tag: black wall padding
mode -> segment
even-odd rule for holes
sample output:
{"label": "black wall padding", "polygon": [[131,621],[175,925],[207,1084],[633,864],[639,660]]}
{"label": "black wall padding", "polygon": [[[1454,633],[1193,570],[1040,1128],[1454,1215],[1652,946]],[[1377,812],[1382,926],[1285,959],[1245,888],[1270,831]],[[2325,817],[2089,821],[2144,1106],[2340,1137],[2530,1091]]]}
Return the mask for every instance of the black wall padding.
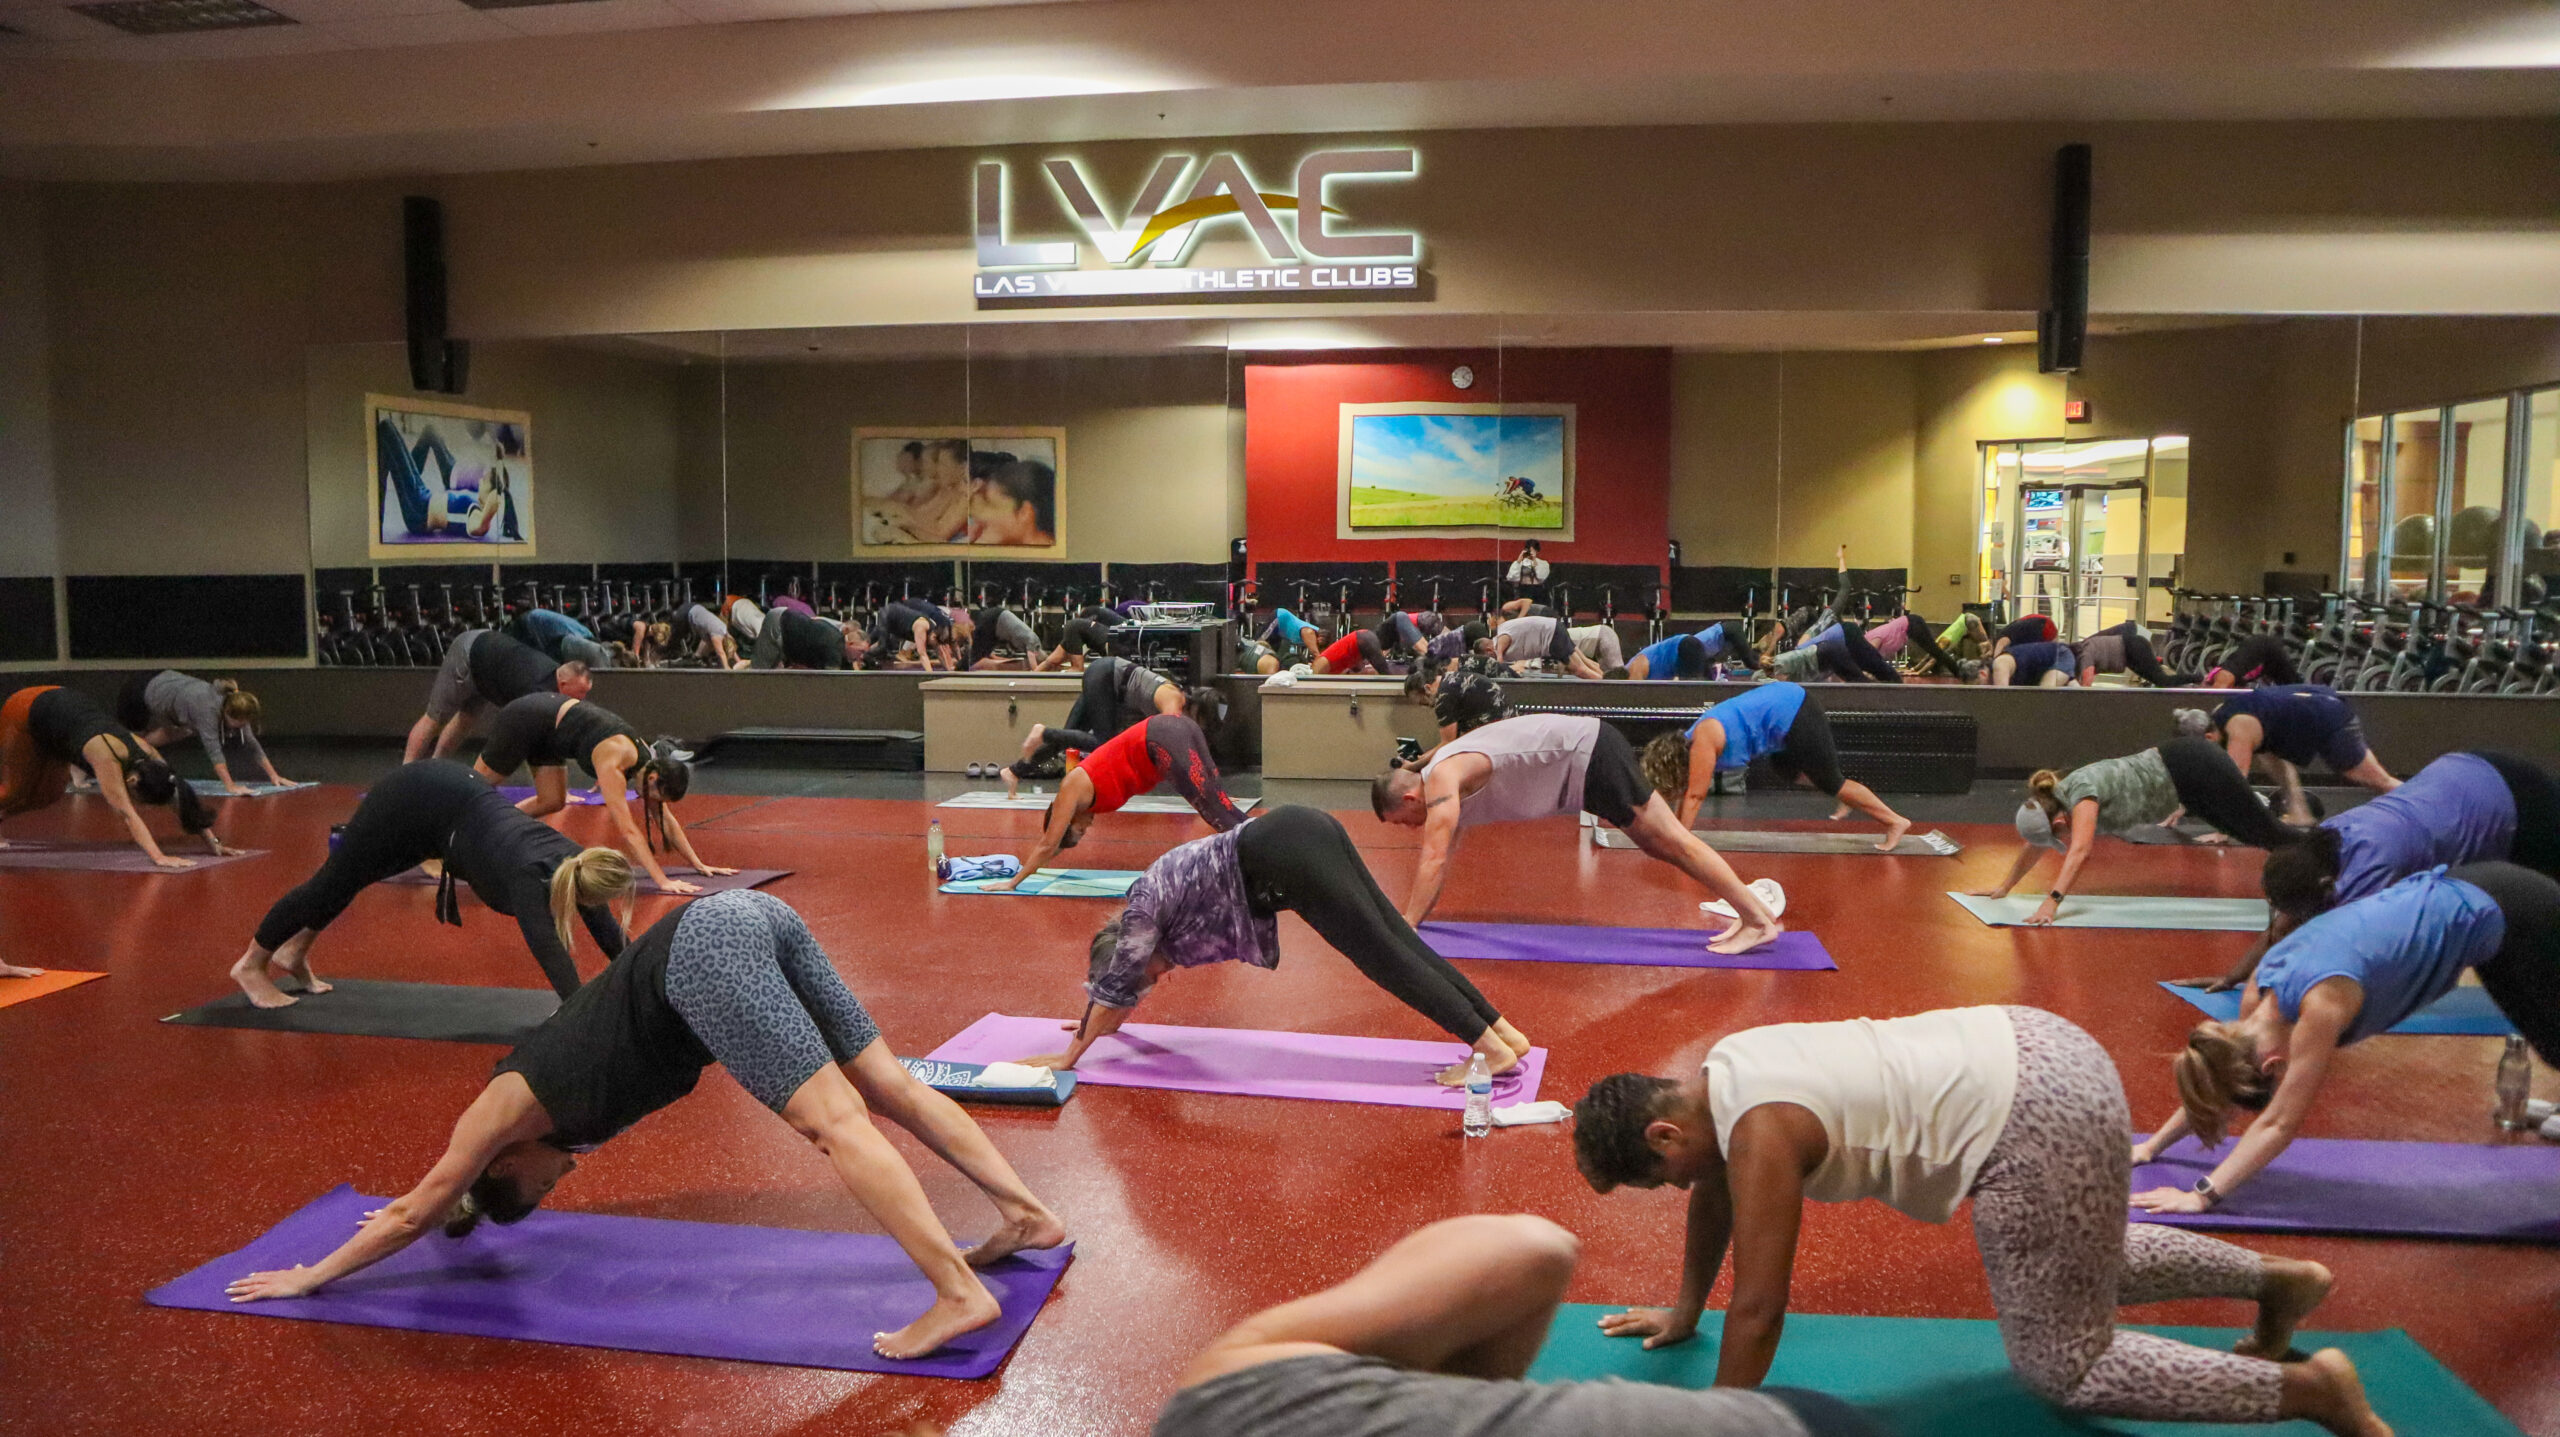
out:
{"label": "black wall padding", "polygon": [[1081,562],[974,559],[965,562],[965,590],[969,604],[977,605],[982,588],[991,585],[1002,602],[1018,605],[1023,601],[1024,584],[1029,583],[1035,603],[1065,603],[1070,594],[1078,605],[1097,602],[1103,582],[1103,565],[1093,562]]}
{"label": "black wall padding", "polygon": [[1637,565],[1552,562],[1549,582],[1551,595],[1561,586],[1566,590],[1577,614],[1598,614],[1604,590],[1609,591],[1618,614],[1646,614],[1659,580],[1659,571],[1654,565]]}
{"label": "black wall padding", "polygon": [[877,584],[881,598],[895,598],[903,591],[919,597],[938,601],[957,585],[956,564],[949,560],[915,560],[911,561],[868,561],[822,562],[817,565],[819,582],[845,583],[858,600],[863,584]]}
{"label": "black wall padding", "polygon": [[1340,594],[1340,584],[1347,579],[1352,585],[1350,597],[1353,609],[1380,607],[1390,570],[1386,561],[1275,562],[1263,561],[1254,567],[1262,607],[1294,607],[1298,601],[1298,583],[1305,580],[1309,585],[1305,600],[1310,604],[1335,602]]}
{"label": "black wall padding", "polygon": [[66,581],[71,660],[131,660],[197,658],[300,658],[309,651],[305,577],[293,574],[222,576],[73,576]]}
{"label": "black wall padding", "polygon": [[54,586],[50,576],[0,578],[0,662],[51,662],[56,660]]}
{"label": "black wall padding", "polygon": [[1757,591],[1756,609],[1765,613],[1769,605],[1767,569],[1739,566],[1681,566],[1672,570],[1672,605],[1677,612],[1721,614],[1742,612],[1753,590]]}
{"label": "black wall padding", "polygon": [[669,562],[646,562],[603,563],[595,566],[598,578],[604,580],[641,582],[665,579],[676,576],[676,566]]}
{"label": "black wall padding", "polygon": [[1117,599],[1123,602],[1148,598],[1148,585],[1155,585],[1155,596],[1165,601],[1223,603],[1227,593],[1228,567],[1225,563],[1113,563],[1109,567],[1109,579]]}
{"label": "black wall padding", "polygon": [[[406,585],[414,583],[420,586],[422,593],[432,599],[439,584],[452,584],[459,591],[468,586],[485,585],[492,582],[491,566],[484,563],[473,565],[437,564],[385,566],[377,571],[380,582],[393,593],[405,593]],[[315,586],[325,591],[327,584],[320,584]]]}
{"label": "black wall padding", "polygon": [[[373,580],[373,570],[368,567],[332,567],[315,570],[312,587],[324,607],[334,607],[336,594],[342,591],[353,592],[360,607],[368,601],[368,590]],[[487,574],[484,568],[481,572],[484,582]]]}
{"label": "black wall padding", "polygon": [[590,564],[568,563],[521,563],[500,565],[500,579],[511,590],[529,582],[547,586],[588,584],[594,581],[594,566]]}
{"label": "black wall padding", "polygon": [[1412,612],[1431,607],[1433,581],[1439,581],[1439,601],[1442,608],[1473,611],[1483,598],[1487,584],[1498,580],[1502,565],[1492,560],[1415,560],[1398,562],[1395,570],[1401,607]]}

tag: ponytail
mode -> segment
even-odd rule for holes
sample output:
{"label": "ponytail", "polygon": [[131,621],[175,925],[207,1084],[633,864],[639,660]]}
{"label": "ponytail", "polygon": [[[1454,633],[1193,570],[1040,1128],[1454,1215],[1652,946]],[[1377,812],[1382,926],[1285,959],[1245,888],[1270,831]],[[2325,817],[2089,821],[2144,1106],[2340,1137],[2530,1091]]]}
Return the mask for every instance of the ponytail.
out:
{"label": "ponytail", "polygon": [[236,680],[225,679],[216,682],[215,687],[220,699],[220,713],[225,723],[234,728],[251,728],[260,721],[262,714],[260,702],[255,695],[241,689]]}
{"label": "ponytail", "polygon": [[634,778],[642,796],[644,833],[653,852],[669,841],[666,832],[667,804],[683,800],[689,790],[691,773],[690,756],[673,738],[661,737],[648,746],[645,759]]}
{"label": "ponytail", "polygon": [[1648,742],[1641,755],[1640,768],[1645,781],[1669,804],[1676,806],[1685,796],[1690,779],[1690,757],[1687,737],[1676,730],[1658,734]]}
{"label": "ponytail", "polygon": [[2245,1031],[2236,1023],[2209,1021],[2196,1026],[2172,1067],[2183,1111],[2199,1143],[2209,1146],[2219,1143],[2226,1135],[2233,1109],[2261,1110],[2272,1096],[2273,1084],[2260,1067]]}
{"label": "ponytail", "polygon": [[592,846],[562,862],[552,875],[549,887],[549,909],[563,951],[572,947],[571,919],[578,908],[598,906],[628,893],[636,886],[631,861],[616,849]]}
{"label": "ponytail", "polygon": [[2064,807],[2056,791],[2063,775],[2054,769],[2042,769],[2033,773],[2028,780],[2028,799],[2045,812],[2049,818],[2063,812]]}
{"label": "ponytail", "polygon": [[2272,909],[2296,927],[2337,905],[2336,883],[2342,864],[2342,841],[2338,831],[2324,826],[2311,829],[2297,841],[2277,848],[2268,856],[2262,871],[2262,888]]}

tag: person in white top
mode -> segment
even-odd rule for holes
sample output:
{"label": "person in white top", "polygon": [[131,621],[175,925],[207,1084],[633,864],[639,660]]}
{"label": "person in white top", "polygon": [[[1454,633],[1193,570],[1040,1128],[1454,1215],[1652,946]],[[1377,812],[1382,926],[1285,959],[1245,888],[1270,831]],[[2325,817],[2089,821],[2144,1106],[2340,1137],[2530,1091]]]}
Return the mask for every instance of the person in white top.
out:
{"label": "person in white top", "polygon": [[[2331,1274],[2316,1263],[2266,1256],[2186,1230],[2127,1222],[2129,1116],[2119,1077],[2104,1050],[2077,1026],[2037,1008],[1977,1006],[1895,1019],[1767,1026],[1737,1032],[1714,1045],[1699,1073],[1677,1080],[1623,1073],[1597,1082],[1575,1108],[1576,1161],[1592,1188],[1679,1186],[1690,1193],[1683,1279],[1676,1306],[1604,1316],[1602,1331],[1658,1348],[1692,1336],[1730,1244],[1735,1274],[1718,1357],[1717,1385],[1755,1387],[1767,1376],[1780,1338],[1804,1202],[1876,1199],[1924,1221],[1945,1222],[1967,1196],[2005,1347],[2019,1380],[2042,1397],[2074,1412],[2152,1420],[2239,1423],[2306,1418],[2343,1437],[2392,1437],[2365,1397],[2351,1359],[2335,1348],[2283,1363],[2298,1325],[2330,1290]],[[2228,1354],[2114,1327],[2117,1306],[2211,1295],[2257,1302],[2256,1329]]]}
{"label": "person in white top", "polygon": [[1522,551],[1508,569],[1506,575],[1508,585],[1516,591],[1525,593],[1543,601],[1551,569],[1550,564],[1541,557],[1539,543],[1533,540],[1523,542]]}
{"label": "person in white top", "polygon": [[1527,821],[1586,812],[1624,831],[1644,853],[1679,868],[1733,908],[1737,918],[1707,946],[1716,953],[1738,953],[1770,943],[1783,931],[1779,920],[1715,851],[1679,822],[1645,781],[1625,737],[1596,717],[1526,715],[1489,722],[1437,748],[1419,770],[1392,765],[1372,785],[1373,812],[1385,823],[1424,829],[1422,853],[1403,916],[1418,928],[1438,901],[1459,829],[1487,822]]}

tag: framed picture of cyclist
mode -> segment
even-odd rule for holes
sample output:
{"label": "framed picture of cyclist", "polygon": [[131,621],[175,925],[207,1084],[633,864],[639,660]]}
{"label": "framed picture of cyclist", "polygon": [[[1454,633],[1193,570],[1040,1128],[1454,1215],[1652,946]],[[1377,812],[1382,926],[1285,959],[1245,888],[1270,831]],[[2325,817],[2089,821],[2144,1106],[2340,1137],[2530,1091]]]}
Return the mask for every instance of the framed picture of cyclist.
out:
{"label": "framed picture of cyclist", "polygon": [[422,399],[368,394],[366,398],[366,453],[370,456],[368,554],[375,559],[450,557],[455,549],[470,548],[474,561],[518,562],[535,556],[534,497],[529,414],[519,411],[487,409]]}
{"label": "framed picture of cyclist", "polygon": [[1411,402],[1384,404],[1342,404],[1340,411],[1336,536],[1344,539],[1477,536],[1524,531],[1536,537],[1568,541],[1574,539],[1574,406],[1563,404],[1481,404]]}

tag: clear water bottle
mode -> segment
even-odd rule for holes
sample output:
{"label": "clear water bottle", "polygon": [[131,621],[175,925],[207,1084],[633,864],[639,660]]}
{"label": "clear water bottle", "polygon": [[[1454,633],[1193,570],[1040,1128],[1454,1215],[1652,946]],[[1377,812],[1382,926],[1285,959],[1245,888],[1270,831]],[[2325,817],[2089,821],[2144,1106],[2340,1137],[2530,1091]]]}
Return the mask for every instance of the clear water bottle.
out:
{"label": "clear water bottle", "polygon": [[2527,1047],[2521,1035],[2509,1034],[2496,1072],[2494,1120],[2500,1129],[2511,1132],[2523,1130],[2529,1126],[2528,1106],[2532,1065]]}
{"label": "clear water bottle", "polygon": [[941,880],[945,875],[946,866],[944,833],[940,822],[937,818],[930,821],[926,838],[926,845],[929,861],[937,880]]}
{"label": "clear water bottle", "polygon": [[1492,1128],[1491,1103],[1492,1080],[1484,1056],[1477,1052],[1471,1058],[1466,1076],[1466,1100],[1462,1125],[1465,1137],[1474,1138],[1487,1136]]}

